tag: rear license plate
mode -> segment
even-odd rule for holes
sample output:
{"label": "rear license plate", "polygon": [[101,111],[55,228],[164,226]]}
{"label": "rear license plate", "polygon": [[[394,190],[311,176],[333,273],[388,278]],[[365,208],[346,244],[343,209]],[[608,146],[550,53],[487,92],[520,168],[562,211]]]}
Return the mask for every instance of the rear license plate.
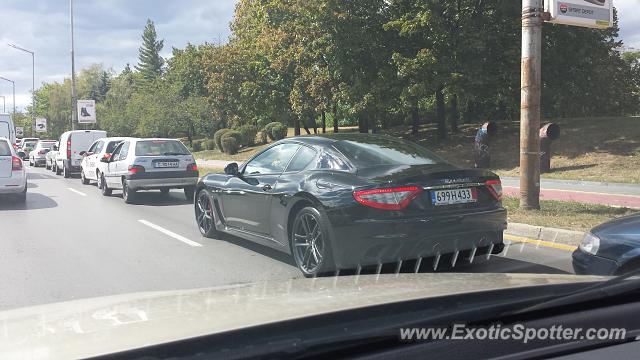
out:
{"label": "rear license plate", "polygon": [[472,203],[477,202],[477,189],[473,188],[461,188],[463,189],[440,190],[432,191],[431,196],[432,204],[437,206],[442,205],[447,205],[467,203]]}
{"label": "rear license plate", "polygon": [[159,162],[154,162],[153,165],[156,168],[175,168],[179,167],[179,162],[177,161],[157,161]]}

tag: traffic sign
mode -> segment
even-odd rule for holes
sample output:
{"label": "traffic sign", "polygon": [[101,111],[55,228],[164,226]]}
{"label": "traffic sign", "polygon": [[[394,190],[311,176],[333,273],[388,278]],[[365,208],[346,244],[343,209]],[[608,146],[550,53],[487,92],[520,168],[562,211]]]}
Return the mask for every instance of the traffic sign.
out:
{"label": "traffic sign", "polygon": [[613,0],[570,0],[566,1],[560,0],[546,0],[544,5],[545,11],[550,14],[550,20],[547,22],[554,23],[593,28],[607,28],[613,26]]}
{"label": "traffic sign", "polygon": [[16,127],[16,136],[19,137],[23,137],[24,135],[24,131],[23,127]]}
{"label": "traffic sign", "polygon": [[35,121],[36,132],[38,132],[42,133],[47,132],[47,119],[45,118],[36,118]]}
{"label": "traffic sign", "polygon": [[96,113],[95,100],[78,100],[77,103],[78,123],[83,124],[92,123],[96,123],[97,119],[96,118]]}

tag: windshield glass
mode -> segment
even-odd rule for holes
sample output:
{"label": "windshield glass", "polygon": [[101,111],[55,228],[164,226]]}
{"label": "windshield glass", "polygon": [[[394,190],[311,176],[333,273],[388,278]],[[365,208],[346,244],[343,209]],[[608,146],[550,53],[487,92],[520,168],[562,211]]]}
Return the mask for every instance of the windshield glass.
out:
{"label": "windshield glass", "polygon": [[[349,346],[354,343],[374,359],[377,351],[440,346],[437,340],[405,343],[396,321],[409,318],[414,324],[435,324],[452,329],[444,314],[455,311],[457,324],[497,324],[559,314],[582,319],[588,325],[603,327],[588,310],[611,314],[610,305],[635,305],[635,297],[616,293],[633,287],[624,281],[610,290],[588,292],[592,298],[534,314],[506,315],[509,306],[531,306],[567,292],[640,269],[640,0],[66,0],[0,0],[0,137],[12,144],[0,144],[0,160],[0,360],[24,357],[93,358],[110,352],[70,354],[63,349],[139,348],[180,358],[179,352],[154,348],[163,340],[177,347],[183,339],[197,338],[182,349],[202,352],[193,358],[363,358]],[[471,341],[448,342],[444,356],[422,351],[424,357],[508,357],[511,347],[499,342],[504,355],[459,350]],[[204,349],[213,337],[229,353],[211,357]],[[558,342],[556,350],[578,344],[599,349],[605,344],[577,338],[575,343]],[[342,338],[340,354],[325,354],[331,337]],[[543,359],[561,356],[521,347]],[[369,321],[361,332],[353,325],[364,319]],[[216,332],[239,339],[223,341]],[[545,342],[534,338],[527,347]]]}
{"label": "windshield glass", "polygon": [[445,163],[443,159],[422,147],[407,141],[401,142],[392,138],[372,137],[365,140],[350,141],[348,140],[341,140],[332,145],[340,152],[357,168],[362,168],[379,165],[415,165]]}
{"label": "windshield glass", "polygon": [[182,143],[178,141],[162,140],[146,140],[144,141],[138,141],[136,145],[135,154],[137,156],[147,156],[170,155],[189,155],[189,152],[186,148]]}

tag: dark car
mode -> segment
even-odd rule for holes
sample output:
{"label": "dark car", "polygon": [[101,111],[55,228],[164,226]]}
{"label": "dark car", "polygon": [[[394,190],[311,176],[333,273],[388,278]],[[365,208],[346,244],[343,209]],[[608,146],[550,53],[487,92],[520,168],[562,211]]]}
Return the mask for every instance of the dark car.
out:
{"label": "dark car", "polygon": [[336,134],[328,136],[295,137],[276,142],[239,167],[234,163],[227,166],[224,174],[210,174],[199,180],[196,191],[195,216],[201,233],[207,237],[215,237],[220,232],[229,233],[292,254],[297,265],[306,277],[336,270],[415,260],[416,272],[425,258],[435,259],[427,266],[437,268],[439,263],[455,266],[457,261],[472,261],[477,256],[500,252],[503,248],[503,231],[506,227],[506,211],[501,204],[502,189],[499,177],[490,171],[478,169],[462,169],[452,165],[419,145],[392,137],[364,134]]}
{"label": "dark car", "polygon": [[595,227],[586,235],[579,247],[572,255],[574,271],[578,274],[620,275],[640,268],[640,213],[618,218],[604,223]]}

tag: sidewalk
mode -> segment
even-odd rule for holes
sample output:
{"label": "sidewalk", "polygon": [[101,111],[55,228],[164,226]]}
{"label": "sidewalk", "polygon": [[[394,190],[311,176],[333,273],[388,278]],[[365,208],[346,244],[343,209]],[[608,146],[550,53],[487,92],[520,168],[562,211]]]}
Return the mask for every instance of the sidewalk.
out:
{"label": "sidewalk", "polygon": [[[552,200],[573,201],[623,207],[640,209],[640,185],[633,184],[611,183],[569,180],[541,179],[541,185],[540,198],[544,200]],[[502,177],[503,193],[509,196],[519,196],[519,179],[514,177]]]}

